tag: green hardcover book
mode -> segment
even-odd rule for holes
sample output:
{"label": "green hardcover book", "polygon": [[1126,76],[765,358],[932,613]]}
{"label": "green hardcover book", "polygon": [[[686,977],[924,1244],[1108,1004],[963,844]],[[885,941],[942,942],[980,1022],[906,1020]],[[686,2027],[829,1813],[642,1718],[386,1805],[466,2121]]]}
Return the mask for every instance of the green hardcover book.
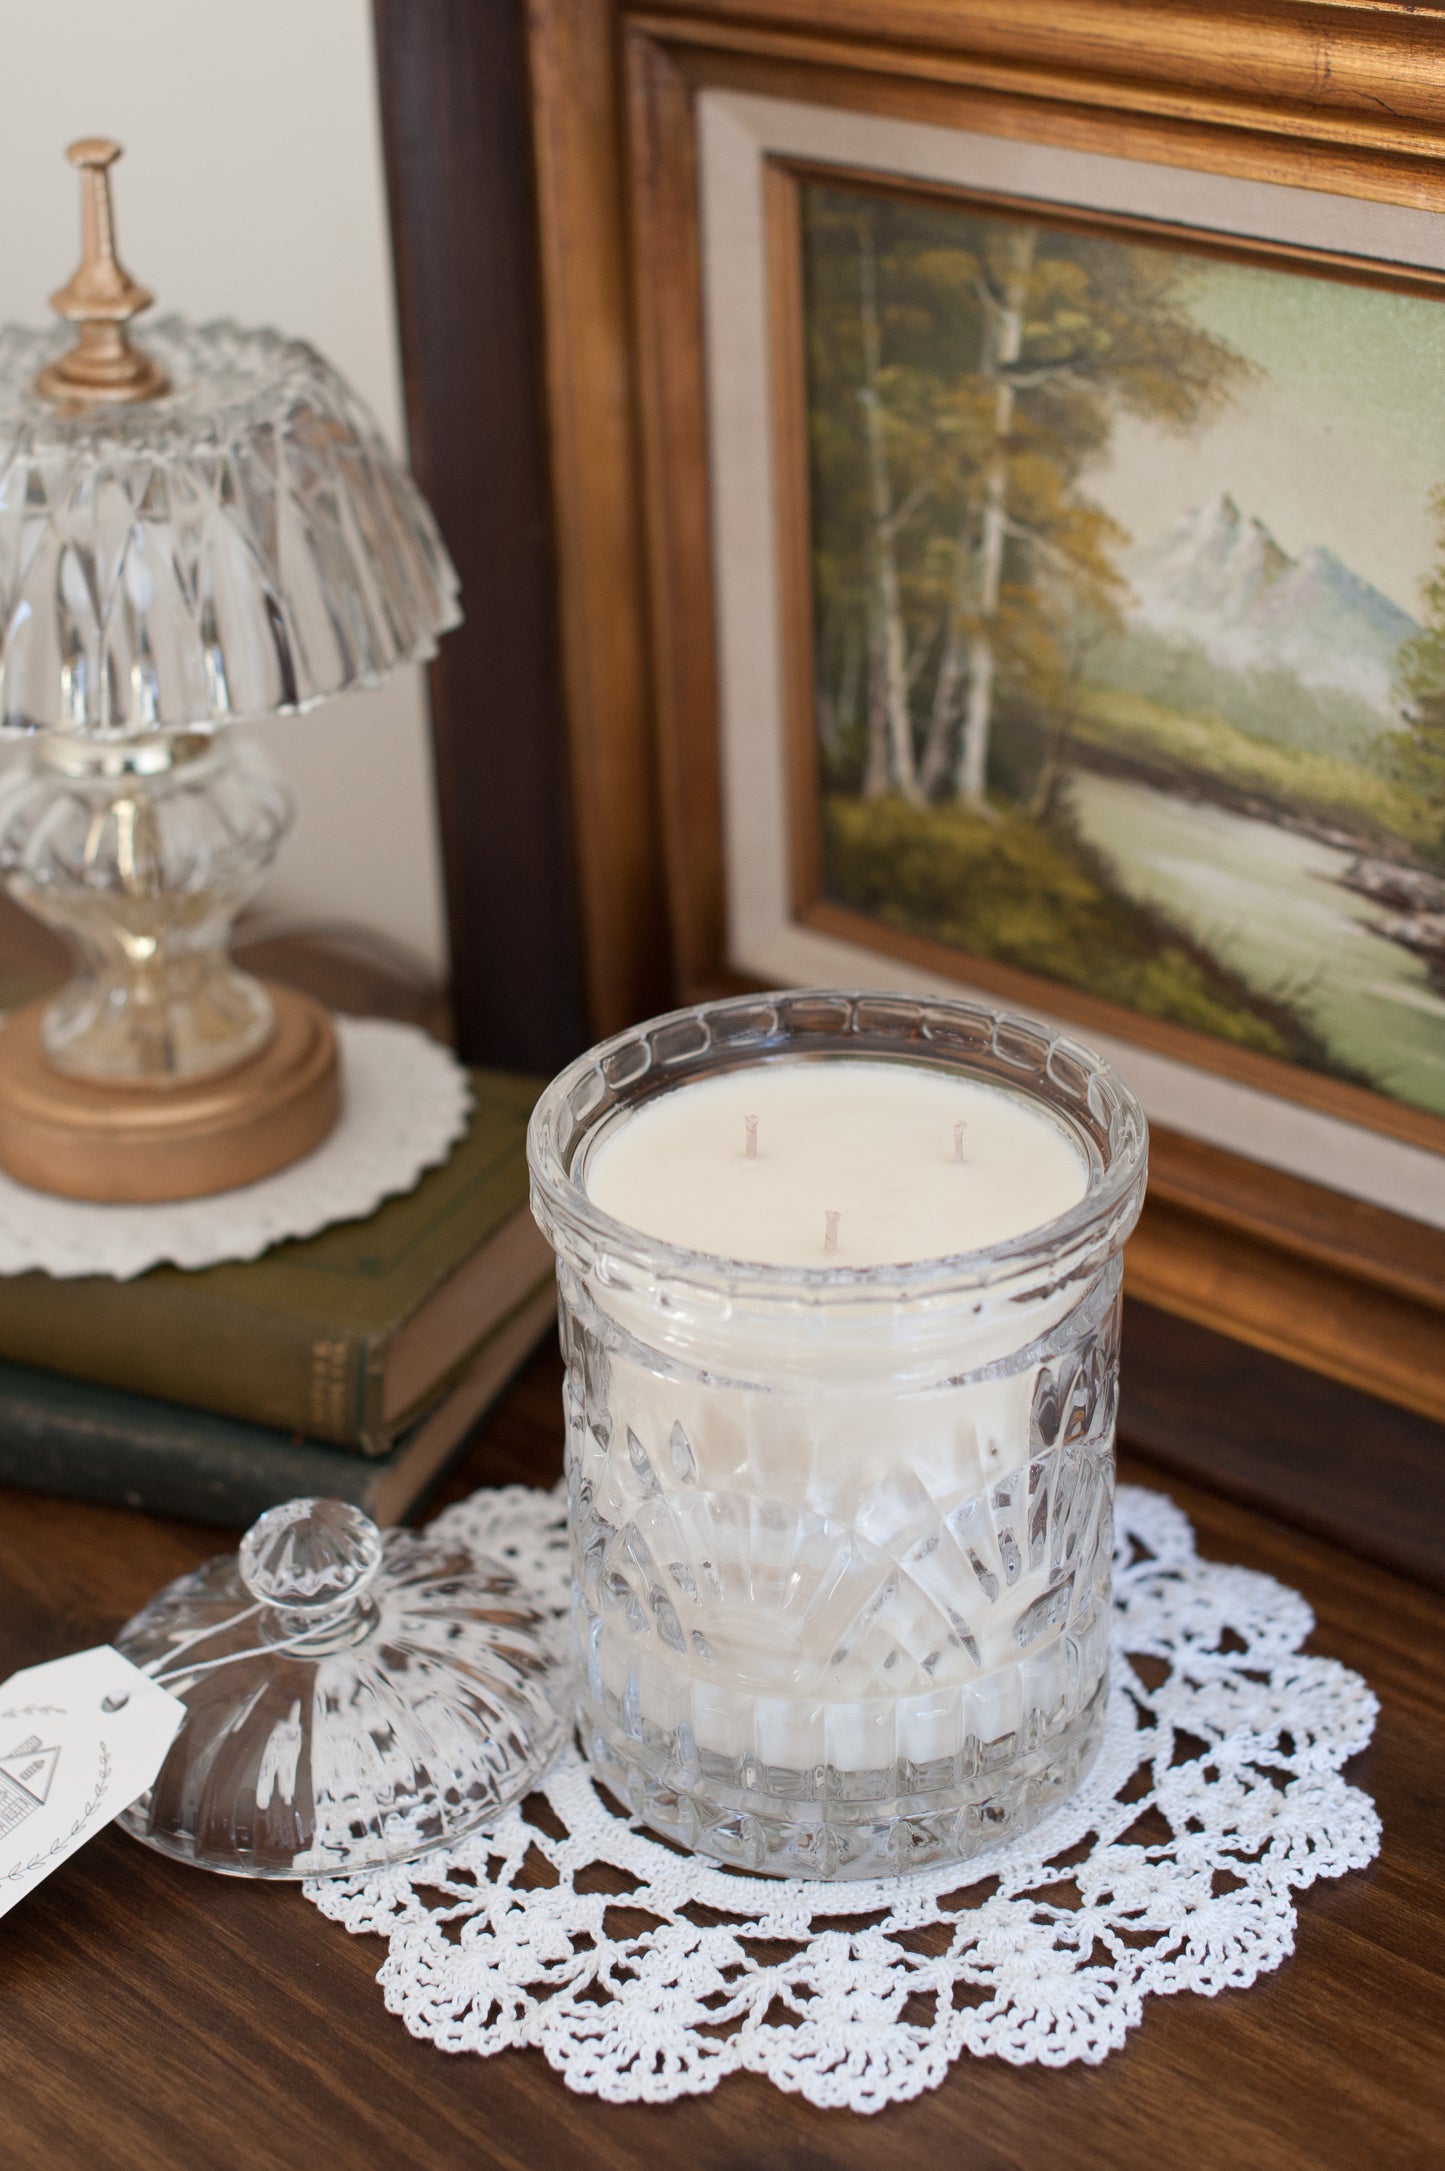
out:
{"label": "green hardcover book", "polygon": [[382,1458],[366,1459],[314,1441],[47,1372],[0,1363],[0,1483],[243,1529],[272,1504],[302,1496],[344,1497],[384,1525],[400,1519],[439,1476],[536,1345],[556,1314],[553,1292],[535,1290],[480,1346],[437,1402]]}
{"label": "green hardcover book", "polygon": [[529,1213],[524,1131],[540,1082],[527,1077],[478,1070],[471,1075],[476,1105],[466,1134],[444,1165],[425,1174],[412,1193],[385,1202],[374,1214],[274,1248],[255,1261],[189,1271],[163,1266],[126,1282],[100,1277],[56,1279],[37,1272],[0,1279],[0,1360],[69,1375],[372,1455],[383,1455],[466,1363],[483,1336],[551,1277],[552,1258]]}

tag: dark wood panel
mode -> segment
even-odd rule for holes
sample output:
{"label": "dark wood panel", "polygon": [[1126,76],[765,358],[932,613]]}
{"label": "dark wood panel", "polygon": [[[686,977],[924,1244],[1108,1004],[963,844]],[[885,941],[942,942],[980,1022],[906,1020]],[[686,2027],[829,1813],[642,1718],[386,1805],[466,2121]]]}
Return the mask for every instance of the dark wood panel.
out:
{"label": "dark wood panel", "polygon": [[[1129,2046],[1100,2067],[1053,2071],[964,2062],[935,2093],[872,2118],[821,2112],[747,2077],[724,2081],[714,2095],[661,2108],[613,2106],[570,2094],[538,2053],[449,2058],[408,2036],[373,1981],[384,1948],[328,1925],[294,1890],[202,1876],[105,1834],[5,1919],[5,2034],[0,2046],[0,2160],[8,2171],[315,2171],[316,2166],[448,2171],[470,2164],[519,2171],[629,2171],[656,2160],[711,2171],[901,2171],[926,2163],[999,2171],[1400,2171],[1435,2161],[1445,2120],[1445,2073],[1437,2056],[1445,1943],[1445,1838],[1438,1813],[1445,1706],[1445,1602],[1418,1586],[1180,1479],[1168,1488],[1193,1517],[1205,1552],[1274,1574],[1305,1592],[1319,1619],[1313,1646],[1361,1669],[1382,1697],[1377,1740],[1348,1773],[1375,1796],[1385,1819],[1386,1849],[1373,1869],[1302,1893],[1295,1955],[1250,1991],[1150,2001]],[[210,1553],[220,1535],[114,1510],[0,1492],[0,1672],[106,1637],[162,1581]],[[478,1440],[451,1490],[506,1478],[548,1479],[560,1465],[560,1372],[552,1350],[535,1362]]]}
{"label": "dark wood panel", "polygon": [[619,126],[620,74],[615,0],[526,0],[554,489],[558,515],[559,600],[569,717],[586,983],[592,1024],[601,1035],[669,1006],[673,993],[667,893],[664,883],[646,613],[636,385],[627,357],[634,292],[625,220],[626,162]]}
{"label": "dark wood panel", "polygon": [[453,972],[453,1000],[458,1046],[468,1061],[549,1072],[586,1044],[557,625],[556,571],[544,406],[526,57],[520,0],[374,0],[378,66],[412,462],[460,572],[465,624],[445,638],[429,678]]}
{"label": "dark wood panel", "polygon": [[1445,1426],[1137,1301],[1126,1301],[1119,1432],[1127,1446],[1164,1469],[1184,1474],[1259,1509],[1445,1590]]}

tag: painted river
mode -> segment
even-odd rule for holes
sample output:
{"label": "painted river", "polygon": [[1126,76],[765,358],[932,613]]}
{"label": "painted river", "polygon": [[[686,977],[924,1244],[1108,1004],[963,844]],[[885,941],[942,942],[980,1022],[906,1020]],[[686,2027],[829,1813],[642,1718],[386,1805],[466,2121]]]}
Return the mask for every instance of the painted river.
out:
{"label": "painted river", "polygon": [[1445,999],[1432,989],[1424,961],[1369,929],[1383,908],[1337,884],[1354,854],[1214,804],[1175,796],[1141,783],[1085,772],[1070,779],[1081,834],[1113,862],[1126,893],[1163,909],[1204,947],[1261,993],[1287,1004],[1308,1020],[1329,1050],[1391,1096],[1445,1114]]}

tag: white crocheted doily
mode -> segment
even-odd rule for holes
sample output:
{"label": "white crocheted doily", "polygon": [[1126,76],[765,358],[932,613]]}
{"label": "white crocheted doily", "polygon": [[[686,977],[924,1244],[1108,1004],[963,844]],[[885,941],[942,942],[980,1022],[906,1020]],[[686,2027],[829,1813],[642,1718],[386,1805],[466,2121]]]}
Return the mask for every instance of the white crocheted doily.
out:
{"label": "white crocheted doily", "polygon": [[336,1128],[312,1153],[277,1174],[224,1193],[174,1203],[139,1205],[90,1204],[40,1193],[0,1174],[0,1276],[38,1269],[58,1278],[99,1275],[127,1280],[162,1262],[190,1269],[255,1257],[280,1240],[309,1236],[334,1223],[367,1215],[385,1198],[411,1190],[424,1170],[441,1162],[465,1129],[472,1096],[465,1071],[450,1051],[413,1026],[385,1020],[337,1017],[335,1021],[342,1068],[343,1110]]}
{"label": "white crocheted doily", "polygon": [[[1118,1491],[1112,1699],[1103,1750],[1079,1793],[1025,1838],[961,1866],[887,1882],[824,1884],[750,1877],[663,1845],[609,1809],[570,1748],[537,1795],[461,1845],[393,1869],[307,1883],[305,1893],[332,1920],[389,1940],[379,1978],[387,2005],[417,2035],[455,2052],[538,2046],[571,2088],[615,2101],[664,2101],[710,2090],[733,2071],[756,2072],[818,2104],[871,2111],[934,2087],[963,2052],[1052,2065],[1101,2061],[1141,2018],[1145,1994],[1246,1987],[1293,1949],[1293,1890],[1367,1864],[1379,1849],[1380,1825],[1371,1800],[1338,1774],[1370,1738],[1378,1704],[1362,1680],[1332,1660],[1300,1653],[1313,1617],[1301,1596],[1260,1574],[1199,1559],[1188,1519],[1164,1496],[1128,1486]],[[562,1609],[569,1565],[561,1497],[512,1487],[473,1496],[435,1526],[511,1563],[528,1586]]]}

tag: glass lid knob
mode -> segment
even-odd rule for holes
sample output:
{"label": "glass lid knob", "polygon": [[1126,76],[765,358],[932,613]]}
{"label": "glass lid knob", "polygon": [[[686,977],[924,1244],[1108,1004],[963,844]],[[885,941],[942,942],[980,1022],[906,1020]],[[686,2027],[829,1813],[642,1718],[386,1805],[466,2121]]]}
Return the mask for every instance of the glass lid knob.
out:
{"label": "glass lid knob", "polygon": [[303,1498],[270,1509],[250,1528],[240,1546],[238,1564],[241,1581],[254,1598],[289,1613],[322,1614],[359,1599],[375,1578],[383,1559],[383,1539],[377,1526],[356,1507],[337,1499]]}

